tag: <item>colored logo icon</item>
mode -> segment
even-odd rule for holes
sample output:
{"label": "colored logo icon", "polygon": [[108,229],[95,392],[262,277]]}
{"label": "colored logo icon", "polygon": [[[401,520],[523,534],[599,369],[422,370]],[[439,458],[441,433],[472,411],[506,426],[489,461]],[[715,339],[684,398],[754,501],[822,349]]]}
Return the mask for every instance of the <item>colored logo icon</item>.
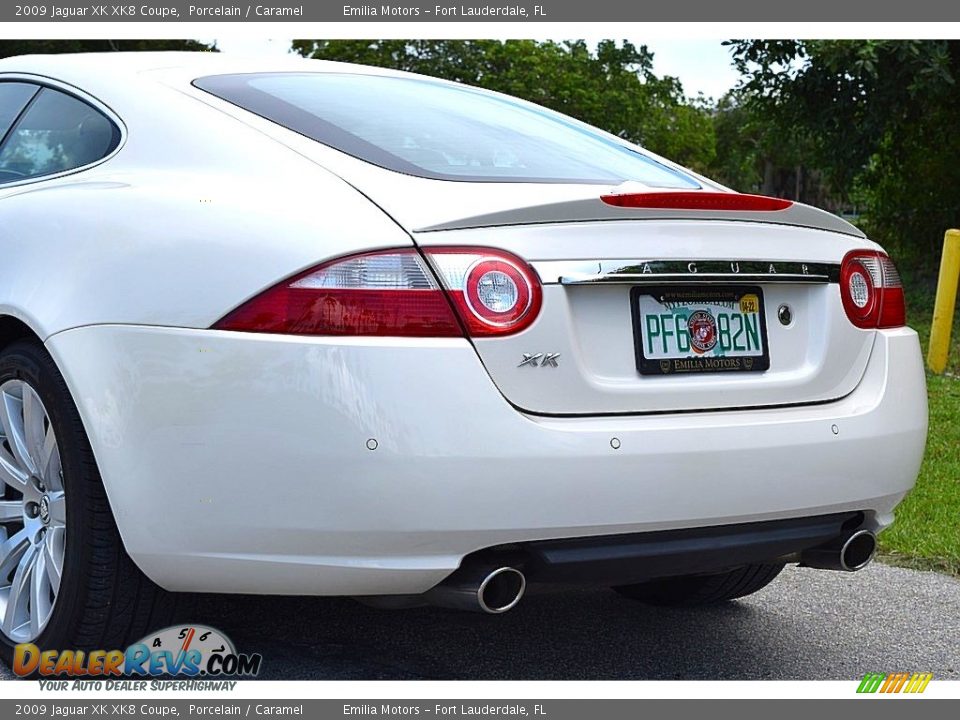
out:
{"label": "colored logo icon", "polygon": [[929,673],[866,673],[857,689],[857,693],[878,693],[893,694],[897,693],[916,694],[923,693],[933,676]]}

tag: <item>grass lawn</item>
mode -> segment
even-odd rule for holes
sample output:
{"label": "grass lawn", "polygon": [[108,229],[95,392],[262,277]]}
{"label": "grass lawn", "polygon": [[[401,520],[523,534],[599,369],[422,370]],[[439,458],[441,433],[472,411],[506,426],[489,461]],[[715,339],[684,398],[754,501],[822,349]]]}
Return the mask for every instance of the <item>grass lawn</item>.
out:
{"label": "grass lawn", "polygon": [[[960,306],[958,306],[952,334],[951,351],[946,374],[938,376],[927,373],[930,425],[925,457],[916,487],[896,511],[896,524],[880,536],[880,547],[883,558],[893,563],[941,570],[960,575]],[[920,333],[923,351],[926,358],[933,307],[933,291],[908,292],[908,323]]]}

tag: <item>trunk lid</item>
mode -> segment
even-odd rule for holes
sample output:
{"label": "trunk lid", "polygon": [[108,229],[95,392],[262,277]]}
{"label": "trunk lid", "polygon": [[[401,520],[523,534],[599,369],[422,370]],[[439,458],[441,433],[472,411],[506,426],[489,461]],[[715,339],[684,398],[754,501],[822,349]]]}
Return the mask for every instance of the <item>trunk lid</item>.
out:
{"label": "trunk lid", "polygon": [[[559,222],[420,231],[413,234],[421,247],[452,245],[499,247],[530,261],[544,282],[543,307],[532,327],[511,337],[473,339],[474,345],[496,386],[511,403],[526,412],[555,415],[601,415],[726,409],[815,403],[837,399],[854,390],[865,370],[876,333],[855,328],[845,316],[836,279],[840,261],[849,250],[876,246],[855,236],[797,226],[739,219],[705,220],[651,218],[646,220]],[[733,309],[745,294],[764,306],[753,328],[741,328],[740,346],[756,352],[759,339],[768,356],[751,358],[752,370],[692,372],[671,367],[668,372],[658,372],[661,360],[646,331],[656,330],[657,319],[644,326],[641,317],[661,313],[663,330],[678,311],[686,326],[690,310],[709,308],[719,319],[725,298],[734,300]],[[730,339],[737,329],[731,318],[727,332],[728,357],[737,357]],[[666,310],[651,311],[651,304],[666,297]],[[650,375],[640,371],[637,337],[645,349],[639,353]],[[691,293],[693,307],[682,310],[684,294]]]}

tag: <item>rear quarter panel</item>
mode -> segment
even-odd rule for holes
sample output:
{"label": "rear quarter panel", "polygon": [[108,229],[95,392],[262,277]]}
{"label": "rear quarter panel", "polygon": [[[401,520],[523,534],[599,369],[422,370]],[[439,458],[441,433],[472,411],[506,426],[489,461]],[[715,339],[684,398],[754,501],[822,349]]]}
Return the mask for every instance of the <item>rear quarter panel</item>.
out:
{"label": "rear quarter panel", "polygon": [[124,144],[114,157],[93,168],[63,177],[0,188],[0,313],[21,318],[42,338],[67,329],[91,324],[120,323],[205,328],[242,301],[297,271],[334,256],[372,248],[411,245],[410,237],[363,195],[316,164],[210,107],[157,85],[158,91],[119,93],[107,102],[127,127]]}

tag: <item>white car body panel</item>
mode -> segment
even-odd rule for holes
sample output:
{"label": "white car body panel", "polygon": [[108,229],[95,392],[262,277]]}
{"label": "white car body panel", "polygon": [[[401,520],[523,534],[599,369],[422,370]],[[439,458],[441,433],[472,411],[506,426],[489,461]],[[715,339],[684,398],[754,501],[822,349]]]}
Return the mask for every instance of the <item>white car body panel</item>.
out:
{"label": "white car body panel", "polygon": [[[0,188],[5,221],[0,233],[6,268],[16,268],[0,286],[0,314],[13,314],[26,322],[41,338],[75,327],[112,322],[206,328],[252,294],[327,256],[371,248],[412,246],[409,236],[347,185],[310,167],[288,168],[312,179],[310,185],[297,187],[291,182],[251,185],[228,174],[203,175],[156,172],[149,178],[106,165],[87,174],[6,191]],[[314,193],[321,193],[339,210],[351,209],[352,215],[320,212]],[[30,224],[31,236],[19,235],[17,228]],[[62,217],[71,217],[70,230],[63,228]],[[46,212],[54,204],[62,215]]]}
{"label": "white car body panel", "polygon": [[[462,245],[495,246],[532,262],[605,259],[735,259],[837,263],[852,249],[879,249],[844,222],[803,209],[793,227],[734,215],[708,220],[620,211],[608,221],[548,222],[543,207],[596,199],[605,185],[449,182],[416,178],[378,168],[271,123],[189,85],[193,78],[222,73],[284,71],[361,71],[352,66],[290,59],[244,61],[220,55],[144,54],[137,55],[10,58],[0,62],[0,78],[27,77],[81,90],[124,124],[123,145],[104,162],[59,176],[0,185],[0,317],[18,318],[45,344],[63,374],[84,422],[125,547],[146,575],[170,590],[371,595],[421,593],[443,580],[474,550],[524,541],[702,527],[855,511],[881,529],[915,480],[922,456],[927,422],[924,377],[916,333],[906,328],[868,332],[849,325],[839,301],[837,284],[765,285],[772,367],[762,374],[643,379],[635,371],[625,286],[570,288],[548,283],[543,312],[532,328],[511,337],[491,339],[297,337],[209,330],[221,316],[285,278],[332,258],[376,249]],[[516,367],[522,352],[561,352],[558,372],[520,373]],[[502,212],[527,218],[495,227],[438,230]],[[777,328],[774,310],[784,301],[798,311],[795,327]]]}
{"label": "white car body panel", "polygon": [[521,415],[499,396],[466,340],[288,338],[194,330],[105,326],[72,330],[52,337],[47,344],[78,400],[127,549],[151,578],[171,590],[348,595],[422,593],[453,571],[468,552],[503,543],[755,521],[869,508],[880,528],[892,522],[892,508],[910,488],[919,466],[927,424],[925,381],[915,333],[907,329],[880,332],[866,375],[855,392],[839,402],[809,407],[619,418],[547,419]]}

